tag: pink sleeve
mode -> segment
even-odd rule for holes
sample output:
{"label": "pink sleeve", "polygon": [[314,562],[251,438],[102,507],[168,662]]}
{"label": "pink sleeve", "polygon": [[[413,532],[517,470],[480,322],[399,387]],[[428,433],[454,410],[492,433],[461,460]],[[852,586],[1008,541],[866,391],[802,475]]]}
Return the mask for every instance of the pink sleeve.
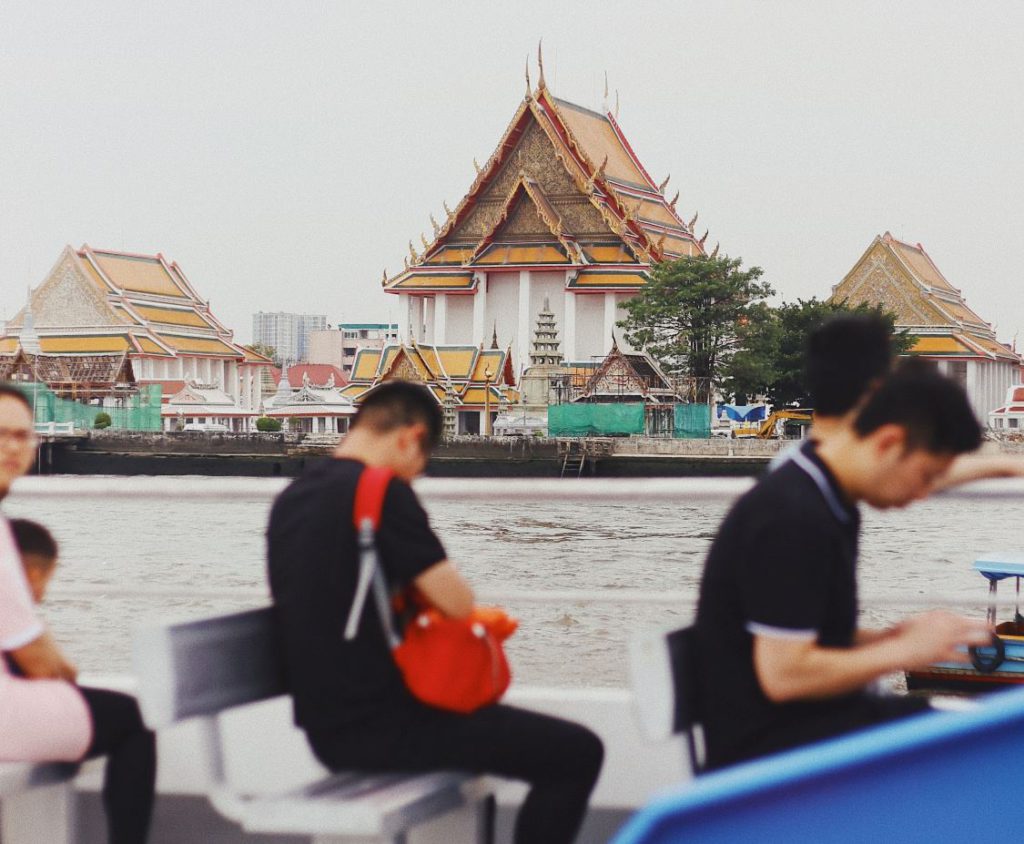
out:
{"label": "pink sleeve", "polygon": [[7,521],[0,516],[0,651],[16,650],[32,641],[42,634],[44,630],[34,610],[31,595],[16,546]]}

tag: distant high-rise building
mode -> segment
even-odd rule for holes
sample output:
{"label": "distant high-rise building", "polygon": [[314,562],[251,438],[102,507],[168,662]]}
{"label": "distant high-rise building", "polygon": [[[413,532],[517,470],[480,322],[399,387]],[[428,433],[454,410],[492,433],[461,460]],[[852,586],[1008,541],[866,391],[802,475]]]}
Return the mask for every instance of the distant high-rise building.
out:
{"label": "distant high-rise building", "polygon": [[379,349],[389,345],[398,345],[398,325],[394,323],[342,323],[337,326],[341,336],[342,368],[346,373],[351,373],[358,350],[366,348]]}
{"label": "distant high-rise building", "polygon": [[315,315],[280,312],[258,312],[253,315],[253,342],[265,346],[273,347],[276,351],[277,360],[283,363],[293,363],[305,361],[309,350],[309,338],[312,331],[327,329],[327,320],[325,315]]}

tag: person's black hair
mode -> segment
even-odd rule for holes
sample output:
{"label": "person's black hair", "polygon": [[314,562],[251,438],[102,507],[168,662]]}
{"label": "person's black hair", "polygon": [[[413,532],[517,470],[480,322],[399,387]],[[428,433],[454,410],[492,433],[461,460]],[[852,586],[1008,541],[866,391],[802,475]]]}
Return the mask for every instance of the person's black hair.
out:
{"label": "person's black hair", "polygon": [[22,403],[31,413],[32,409],[31,403],[23,390],[9,382],[0,381],[0,399],[5,398],[11,398]]}
{"label": "person's black hair", "polygon": [[872,386],[890,370],[893,360],[891,328],[882,317],[871,314],[843,314],[829,319],[811,333],[808,339],[806,365],[807,382],[814,413],[824,416],[842,416],[857,406]]}
{"label": "person's black hair", "polygon": [[427,431],[424,447],[429,452],[440,442],[443,428],[442,414],[436,399],[426,386],[398,380],[383,383],[366,394],[352,422],[352,428],[365,426],[381,433],[387,433],[397,428],[417,424],[425,424]]}
{"label": "person's black hair", "polygon": [[867,436],[886,424],[895,424],[905,429],[907,450],[922,449],[933,454],[957,455],[975,450],[981,444],[982,432],[963,388],[939,372],[933,363],[919,359],[904,359],[879,385],[869,396],[855,418],[854,429],[860,437]]}
{"label": "person's black hair", "polygon": [[9,522],[14,539],[19,551],[23,555],[32,554],[51,561],[55,561],[58,555],[58,546],[54,538],[48,529],[40,523],[26,519],[13,519]]}

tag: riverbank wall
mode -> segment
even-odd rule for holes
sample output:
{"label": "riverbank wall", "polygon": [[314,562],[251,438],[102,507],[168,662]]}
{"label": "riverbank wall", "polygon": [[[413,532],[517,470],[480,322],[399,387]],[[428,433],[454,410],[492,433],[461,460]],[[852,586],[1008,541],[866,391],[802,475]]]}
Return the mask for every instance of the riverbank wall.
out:
{"label": "riverbank wall", "polygon": [[[791,443],[759,440],[671,440],[636,438],[607,438],[572,442],[577,454],[582,443],[585,459],[564,460],[570,441],[548,438],[501,438],[459,437],[443,441],[434,454],[427,474],[438,477],[522,477],[555,478],[563,476],[616,477],[746,476],[759,474],[776,453]],[[291,434],[237,434],[194,432],[155,433],[103,431],[72,438],[55,438],[42,444],[36,471],[41,474],[110,475],[208,475],[212,476],[295,477],[316,461],[328,458],[336,440],[332,437]]]}

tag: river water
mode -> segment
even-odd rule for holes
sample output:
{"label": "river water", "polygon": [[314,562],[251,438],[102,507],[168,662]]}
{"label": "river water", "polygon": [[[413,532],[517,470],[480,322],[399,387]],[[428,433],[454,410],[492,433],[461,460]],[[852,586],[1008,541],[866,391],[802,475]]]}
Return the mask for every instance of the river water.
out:
{"label": "river water", "polygon": [[[724,502],[644,505],[564,502],[527,504],[482,497],[475,502],[426,502],[435,529],[472,584],[491,593],[572,589],[603,590],[606,600],[553,602],[521,600],[507,606],[521,624],[508,649],[517,681],[536,685],[619,686],[627,683],[625,644],[632,630],[685,623],[691,617],[704,557],[727,506]],[[269,505],[267,498],[236,497],[218,502],[194,500],[189,493],[211,479],[185,476],[174,480],[181,493],[166,501],[18,498],[17,487],[3,507],[6,515],[32,517],[50,526],[61,545],[61,566],[43,613],[56,635],[83,672],[117,673],[129,670],[131,630],[142,624],[200,616],[259,604],[252,596],[204,598],[202,588],[265,588],[263,533]],[[863,601],[862,624],[869,626],[895,622],[926,595],[953,595],[958,609],[983,617],[986,582],[969,568],[979,551],[1024,548],[1019,501],[935,498],[902,511],[865,512],[860,573],[862,594],[877,599]],[[691,596],[684,603],[617,604],[616,590],[649,590],[653,600],[666,589]],[[191,598],[119,598],[116,589],[159,586],[196,591]],[[77,587],[109,587],[112,593],[83,599],[59,594]]]}

